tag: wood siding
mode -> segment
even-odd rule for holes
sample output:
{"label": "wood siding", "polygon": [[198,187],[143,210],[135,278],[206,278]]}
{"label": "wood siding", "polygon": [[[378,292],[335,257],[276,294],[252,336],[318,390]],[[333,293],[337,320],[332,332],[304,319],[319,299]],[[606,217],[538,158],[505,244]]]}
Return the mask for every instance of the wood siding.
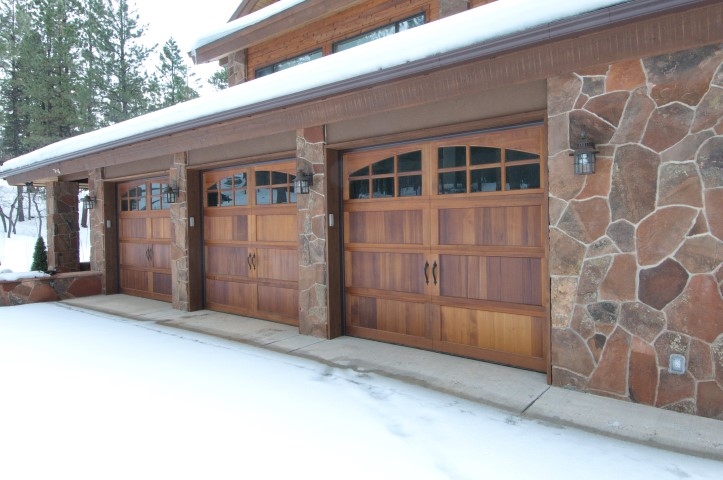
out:
{"label": "wood siding", "polygon": [[404,1],[372,0],[343,11],[334,16],[308,25],[302,28],[265,42],[250,47],[247,52],[247,78],[253,79],[257,69],[321,48],[324,55],[332,54],[332,44],[337,41],[355,36],[365,32],[414,15],[424,11],[427,23],[438,19],[439,0],[408,0]]}

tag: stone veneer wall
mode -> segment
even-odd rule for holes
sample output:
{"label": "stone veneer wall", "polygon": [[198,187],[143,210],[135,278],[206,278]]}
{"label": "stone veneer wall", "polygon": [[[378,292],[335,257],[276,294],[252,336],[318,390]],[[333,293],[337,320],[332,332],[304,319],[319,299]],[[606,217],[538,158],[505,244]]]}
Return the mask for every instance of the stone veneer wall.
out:
{"label": "stone veneer wall", "polygon": [[0,307],[45,302],[49,302],[101,294],[102,289],[101,272],[72,272],[70,273],[62,273],[47,277],[28,279],[23,279],[15,281],[0,281]]}
{"label": "stone veneer wall", "polygon": [[297,170],[314,173],[313,184],[308,195],[297,195],[299,243],[299,330],[301,334],[327,338],[329,329],[326,250],[327,246],[326,239],[327,212],[326,208],[325,143],[323,126],[299,131],[297,135]]}
{"label": "stone veneer wall", "polygon": [[58,272],[74,272],[79,270],[80,263],[79,258],[79,202],[78,198],[79,186],[77,182],[51,182],[46,185],[48,234],[47,238],[48,258],[48,269],[54,269]]}
{"label": "stone veneer wall", "polygon": [[190,299],[189,248],[189,235],[187,181],[187,153],[176,153],[173,158],[173,165],[170,170],[169,181],[171,185],[176,185],[179,191],[176,203],[170,204],[171,230],[171,270],[173,282],[172,295],[172,304],[174,309],[185,311],[191,311]]}
{"label": "stone veneer wall", "polygon": [[[702,416],[723,419],[723,170],[723,47],[714,46],[604,66],[548,79],[550,226],[550,263],[552,312],[551,359],[553,384]],[[600,151],[595,175],[574,177],[570,152],[584,126]],[[687,368],[684,375],[669,374],[669,357],[673,352],[686,356]]]}

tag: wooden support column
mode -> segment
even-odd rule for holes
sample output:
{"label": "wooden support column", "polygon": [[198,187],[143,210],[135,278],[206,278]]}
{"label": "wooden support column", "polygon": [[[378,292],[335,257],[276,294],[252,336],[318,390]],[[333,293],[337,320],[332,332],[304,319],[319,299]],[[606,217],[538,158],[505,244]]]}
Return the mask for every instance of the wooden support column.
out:
{"label": "wooden support column", "polygon": [[47,206],[47,231],[48,269],[60,272],[74,272],[79,271],[79,208],[78,194],[79,190],[78,183],[72,182],[50,182],[46,184]]}
{"label": "wooden support column", "polygon": [[310,335],[323,338],[330,338],[327,263],[327,207],[325,151],[325,128],[321,126],[297,131],[297,171],[313,172],[313,183],[309,194],[297,195],[299,243],[299,328],[301,334]]}

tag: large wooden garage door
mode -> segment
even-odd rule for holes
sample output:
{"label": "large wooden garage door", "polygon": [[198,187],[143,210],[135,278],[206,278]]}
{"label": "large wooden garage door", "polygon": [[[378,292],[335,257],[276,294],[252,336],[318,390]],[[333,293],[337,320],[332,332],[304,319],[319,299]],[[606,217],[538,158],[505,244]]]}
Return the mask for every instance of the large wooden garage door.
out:
{"label": "large wooden garage door", "polygon": [[120,184],[118,188],[119,202],[119,235],[120,289],[121,293],[171,302],[172,288],[170,257],[170,241],[171,235],[169,207],[165,200],[164,190],[167,186],[167,179],[146,179]]}
{"label": "large wooden garage door", "polygon": [[209,172],[203,175],[204,201],[205,299],[207,308],[237,314],[245,315],[298,325],[298,244],[296,195],[293,188],[295,161]]}
{"label": "large wooden garage door", "polygon": [[487,360],[542,371],[546,371],[548,308],[546,250],[546,216],[542,126],[534,126],[395,147],[348,153],[344,155],[344,207],[345,327],[348,334]]}

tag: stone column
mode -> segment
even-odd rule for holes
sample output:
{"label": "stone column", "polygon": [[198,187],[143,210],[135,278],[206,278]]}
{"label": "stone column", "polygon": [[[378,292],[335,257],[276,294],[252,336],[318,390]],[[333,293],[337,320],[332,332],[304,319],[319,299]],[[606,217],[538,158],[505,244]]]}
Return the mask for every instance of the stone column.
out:
{"label": "stone column", "polygon": [[226,65],[228,75],[229,87],[243,83],[247,80],[246,69],[246,50],[240,50],[233,53],[228,56],[228,62]]}
{"label": "stone column", "polygon": [[324,338],[329,338],[327,267],[327,224],[325,146],[325,134],[323,126],[300,130],[297,134],[297,170],[314,173],[313,184],[308,195],[297,195],[299,242],[299,333]]}
{"label": "stone column", "polygon": [[172,302],[173,308],[184,311],[190,311],[191,288],[189,270],[189,235],[187,181],[187,168],[188,158],[186,152],[181,152],[174,155],[169,177],[170,185],[178,187],[177,202],[170,205],[171,227],[171,269],[174,286],[172,290]]}
{"label": "stone column", "polygon": [[78,198],[79,188],[78,184],[74,182],[51,182],[46,184],[47,204],[48,269],[60,272],[72,272],[79,271],[79,202]]}
{"label": "stone column", "polygon": [[118,293],[119,283],[118,275],[119,265],[118,255],[117,202],[115,185],[104,181],[104,168],[88,171],[88,181],[89,195],[96,198],[96,207],[88,212],[88,226],[90,230],[90,242],[91,246],[90,259],[90,270],[101,272],[102,292],[106,294]]}
{"label": "stone column", "polygon": [[469,5],[469,0],[440,0],[439,5],[440,18],[442,18],[456,14],[467,10]]}

